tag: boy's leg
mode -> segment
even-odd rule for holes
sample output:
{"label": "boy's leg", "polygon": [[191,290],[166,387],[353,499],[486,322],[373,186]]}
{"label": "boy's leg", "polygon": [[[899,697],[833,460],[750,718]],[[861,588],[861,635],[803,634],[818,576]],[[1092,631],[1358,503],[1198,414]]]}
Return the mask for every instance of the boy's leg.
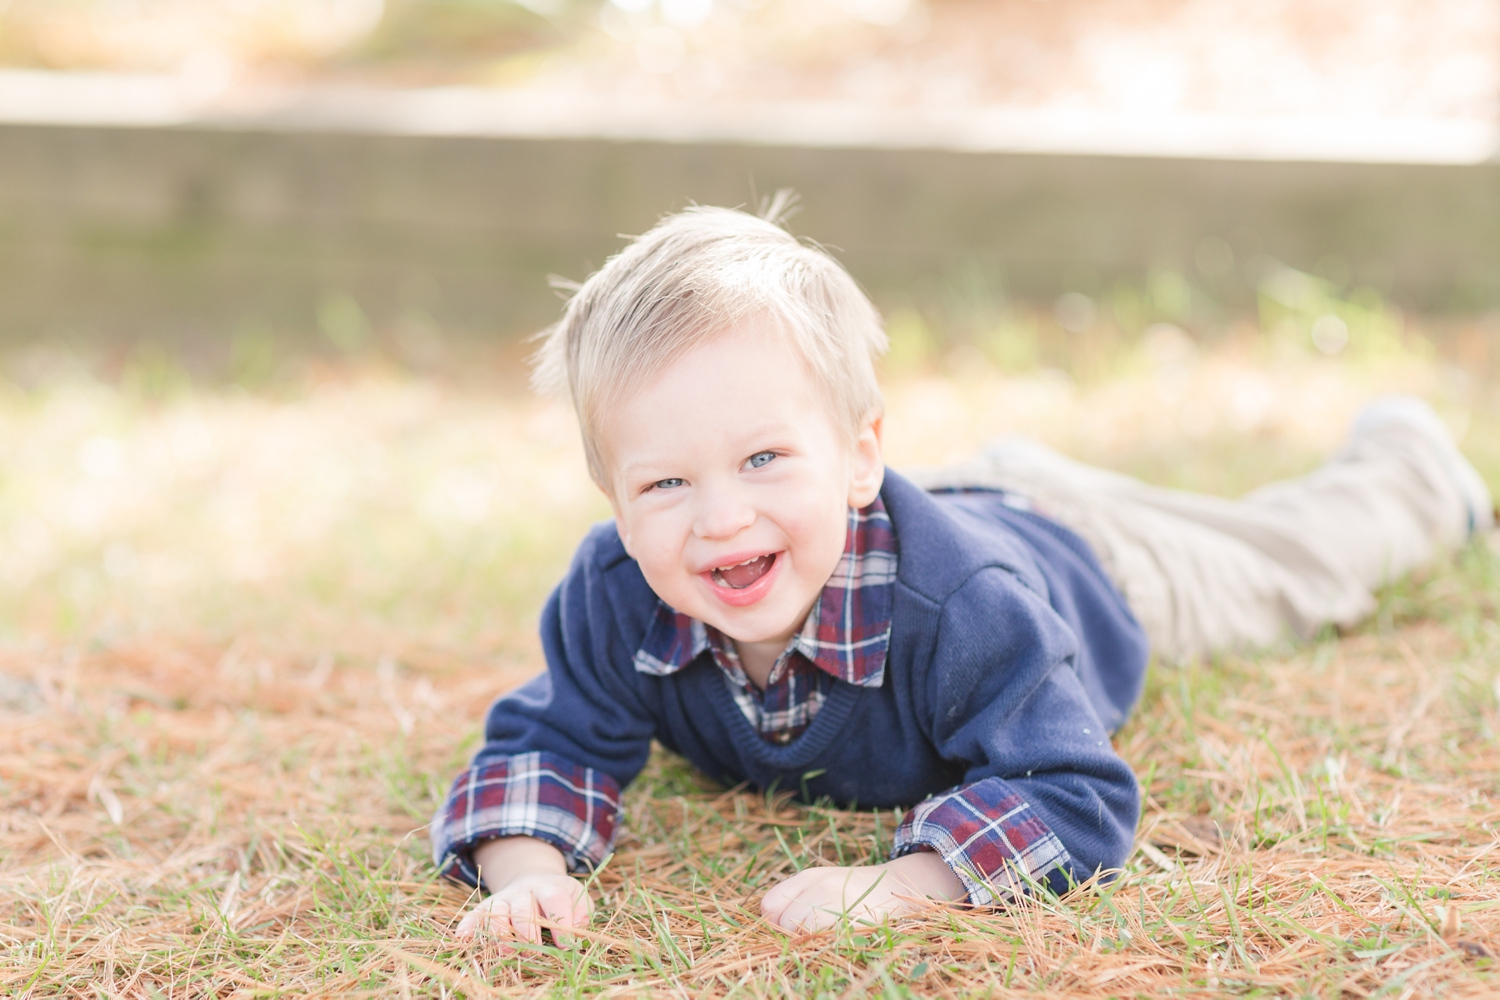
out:
{"label": "boy's leg", "polygon": [[1040,511],[1073,529],[1091,545],[1164,659],[1179,660],[1224,649],[1270,644],[1288,630],[1308,637],[1324,624],[1351,625],[1374,609],[1372,589],[1429,561],[1439,548],[1452,546],[1493,525],[1490,495],[1430,409],[1418,400],[1392,397],[1366,408],[1342,448],[1322,467],[1309,475],[1268,485],[1236,501],[1153,486],[1084,465],[1028,440],[1002,441],[971,462],[917,477],[926,486],[997,486],[1029,496]]}

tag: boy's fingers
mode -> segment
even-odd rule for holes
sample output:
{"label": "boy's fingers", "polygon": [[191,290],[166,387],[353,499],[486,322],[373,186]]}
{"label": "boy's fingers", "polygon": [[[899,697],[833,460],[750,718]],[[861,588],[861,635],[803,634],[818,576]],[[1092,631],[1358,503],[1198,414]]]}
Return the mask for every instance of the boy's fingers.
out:
{"label": "boy's fingers", "polygon": [[804,932],[819,929],[819,905],[827,894],[820,891],[819,880],[810,872],[805,872],[777,884],[762,901],[762,914],[774,924],[789,932]]}
{"label": "boy's fingers", "polygon": [[[483,901],[466,915],[454,931],[459,938],[470,939],[482,931],[501,944],[502,953],[514,951],[504,942],[517,940],[543,944],[543,923],[556,927],[574,927],[586,925],[591,911],[591,902],[581,885],[570,879],[560,884],[544,880],[534,885],[513,885]],[[563,946],[568,943],[561,935],[557,942]]]}
{"label": "boy's fingers", "polygon": [[889,914],[896,915],[889,892],[882,893],[879,886],[864,887],[848,878],[849,869],[818,869],[804,872],[773,887],[762,900],[762,914],[767,920],[788,932],[809,933],[836,925],[841,919],[868,920]]}
{"label": "boy's fingers", "polygon": [[478,904],[464,916],[455,931],[456,936],[463,938],[472,937],[480,925],[488,922],[493,900],[487,899]]}
{"label": "boy's fingers", "polygon": [[578,901],[569,892],[556,892],[540,900],[541,915],[552,924],[553,937],[559,947],[572,947],[573,937],[560,930],[559,927],[576,927],[586,922],[587,916],[586,910],[578,905]]}
{"label": "boy's fingers", "polygon": [[810,914],[810,908],[792,899],[773,920],[774,924],[785,931],[794,933],[804,930],[804,922]]}
{"label": "boy's fingers", "polygon": [[804,892],[813,887],[815,881],[822,869],[809,869],[782,880],[771,888],[762,899],[761,910],[763,917],[774,923],[780,923],[780,918],[790,904]]}
{"label": "boy's fingers", "polygon": [[832,908],[813,904],[800,898],[792,899],[775,922],[786,931],[798,933],[807,933],[823,929],[836,923],[839,915],[836,911],[831,912]]}
{"label": "boy's fingers", "polygon": [[466,939],[472,938],[481,931],[498,941],[504,941],[514,938],[515,934],[510,915],[510,908],[507,901],[498,897],[490,897],[470,911],[461,922],[456,931],[458,937]]}
{"label": "boy's fingers", "polygon": [[778,923],[780,917],[787,907],[791,897],[784,889],[784,882],[772,887],[763,897],[760,905],[762,916],[773,923]]}
{"label": "boy's fingers", "polygon": [[537,900],[531,892],[526,891],[524,904],[512,907],[511,924],[514,928],[516,937],[534,944],[542,944],[542,929],[537,919],[540,914]]}

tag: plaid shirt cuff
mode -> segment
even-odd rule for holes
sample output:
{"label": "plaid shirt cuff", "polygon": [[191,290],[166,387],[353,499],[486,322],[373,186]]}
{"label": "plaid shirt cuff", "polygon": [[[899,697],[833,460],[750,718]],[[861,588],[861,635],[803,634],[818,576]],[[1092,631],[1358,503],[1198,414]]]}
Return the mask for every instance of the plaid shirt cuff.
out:
{"label": "plaid shirt cuff", "polygon": [[1048,875],[1068,864],[1070,857],[1059,839],[1022,798],[1000,779],[990,778],[930,798],[909,811],[896,833],[892,856],[897,857],[927,848],[938,853],[964,884],[971,904],[982,907],[1009,900],[1033,883],[1045,881]]}
{"label": "plaid shirt cuff", "polygon": [[434,862],[443,875],[479,886],[479,874],[471,852],[479,842],[498,837],[524,835],[538,838],[560,849],[573,873],[588,871],[602,863],[614,840],[621,789],[612,777],[549,753],[532,752],[508,757],[471,767],[457,777],[447,799],[433,816],[430,831]]}

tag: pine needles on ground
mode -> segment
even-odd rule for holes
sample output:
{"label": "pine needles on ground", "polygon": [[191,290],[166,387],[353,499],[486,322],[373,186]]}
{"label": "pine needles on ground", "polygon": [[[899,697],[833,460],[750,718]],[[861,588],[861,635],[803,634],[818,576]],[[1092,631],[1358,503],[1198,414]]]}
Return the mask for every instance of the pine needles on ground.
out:
{"label": "pine needles on ground", "polygon": [[[0,683],[0,991],[17,997],[490,996],[1328,996],[1493,996],[1500,943],[1500,742],[1500,556],[1485,541],[1383,594],[1379,613],[1354,634],[1178,669],[1155,668],[1146,697],[1115,743],[1140,775],[1146,803],[1136,851],[1118,880],[992,912],[948,908],[893,923],[789,939],[758,920],[757,899],[772,881],[804,866],[880,859],[899,818],[713,787],[663,751],[628,794],[622,841],[595,881],[597,919],[575,948],[529,947],[509,958],[487,943],[459,946],[449,934],[470,896],[432,877],[424,823],[473,747],[485,703],[539,667],[528,622],[577,532],[599,512],[587,496],[573,441],[546,406],[376,380],[280,402],[203,394],[167,407],[130,404],[93,385],[2,405],[8,467],[0,492],[0,587],[8,595]],[[1092,387],[1059,388],[1054,375],[943,382],[915,374],[890,386],[896,461],[935,460],[1000,427],[1067,428],[1074,453],[1161,461],[1163,441],[1185,441],[1163,477],[1232,489],[1309,462],[1327,441],[1274,423],[1281,412],[1337,423],[1383,376],[1326,378],[1312,360],[1281,381],[1264,426],[1237,432],[1154,424],[1169,392],[1151,371]],[[1232,380],[1263,377],[1209,358],[1177,401],[1178,413],[1207,412]],[[1476,406],[1470,419],[1491,429],[1495,418]]]}

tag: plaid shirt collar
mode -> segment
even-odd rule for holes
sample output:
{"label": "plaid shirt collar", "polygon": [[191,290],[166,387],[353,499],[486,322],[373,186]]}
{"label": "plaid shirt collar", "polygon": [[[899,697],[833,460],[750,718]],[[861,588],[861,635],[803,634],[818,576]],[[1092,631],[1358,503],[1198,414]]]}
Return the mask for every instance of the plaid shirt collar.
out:
{"label": "plaid shirt collar", "polygon": [[[792,653],[800,653],[816,667],[838,680],[865,687],[878,687],[882,684],[890,638],[897,564],[897,547],[893,526],[879,496],[870,506],[849,513],[844,554],[799,631],[793,638],[772,672],[770,684],[779,680]],[[707,650],[712,650],[719,666],[732,676],[740,671],[732,642],[717,630],[658,601],[655,617],[633,659],[636,671],[662,677],[683,669]]]}

